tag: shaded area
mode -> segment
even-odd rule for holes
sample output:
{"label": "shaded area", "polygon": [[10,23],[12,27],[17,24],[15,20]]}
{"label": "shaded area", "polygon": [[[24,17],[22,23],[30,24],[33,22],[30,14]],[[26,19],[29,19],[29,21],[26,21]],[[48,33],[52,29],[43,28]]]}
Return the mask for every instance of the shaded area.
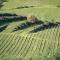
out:
{"label": "shaded area", "polygon": [[55,60],[60,60],[60,54],[58,53],[56,53],[55,58]]}
{"label": "shaded area", "polygon": [[[28,28],[32,26],[38,25],[42,25],[41,26],[34,29],[35,30],[29,31],[32,33],[45,30],[48,29],[50,29],[58,26],[59,24],[60,26],[60,22],[54,22],[56,23],[52,22],[49,22],[45,24],[45,22],[44,22],[40,20],[41,21],[37,21],[34,23],[30,22],[32,21],[23,23],[22,24],[16,27],[13,31],[14,32],[20,30],[22,30]],[[7,13],[3,13],[1,14],[0,12],[0,26],[4,25],[4,24],[16,21],[20,21],[27,20],[27,16],[21,16],[14,14]],[[7,27],[4,26],[0,28],[0,33],[2,31]]]}
{"label": "shaded area", "polygon": [[5,2],[7,2],[7,0],[0,0],[0,3]]}
{"label": "shaded area", "polygon": [[[5,31],[5,29],[8,25],[10,23],[15,21],[19,21],[26,20],[28,18],[25,16],[19,16],[15,14],[5,13],[0,13],[0,31],[1,33],[4,29]],[[6,26],[6,24],[7,24],[7,25]],[[2,26],[2,27],[1,28],[1,26]]]}
{"label": "shaded area", "polygon": [[7,2],[7,0],[0,0],[0,9],[4,6],[3,3],[3,2]]}
{"label": "shaded area", "polygon": [[19,7],[8,9],[7,10],[19,9],[30,8],[37,7],[35,6],[21,6]]}
{"label": "shaded area", "polygon": [[5,25],[1,27],[0,28],[0,32],[1,32],[7,28],[8,24]]}
{"label": "shaded area", "polygon": [[55,6],[58,7],[60,8],[60,6]]}
{"label": "shaded area", "polygon": [[10,22],[17,21],[26,20],[28,18],[25,16],[19,16],[15,14],[5,13],[1,14],[0,15],[0,23],[6,22]]}
{"label": "shaded area", "polygon": [[38,22],[34,23],[29,22],[23,23],[19,26],[16,27],[13,31],[13,32],[16,31],[28,28],[35,25],[44,24],[44,22],[42,21],[36,21]]}
{"label": "shaded area", "polygon": [[58,23],[49,22],[48,24],[44,24],[41,26],[29,32],[31,32],[32,33],[45,30],[48,29],[50,29],[58,26],[60,24]]}
{"label": "shaded area", "polygon": [[4,22],[8,22],[19,21],[26,20],[28,18],[25,16],[13,16],[9,17],[4,17],[0,19],[0,23]]}
{"label": "shaded area", "polygon": [[39,21],[35,23],[28,22],[24,23],[23,23],[15,28],[13,31],[14,33],[16,31],[25,29],[30,27],[33,26],[43,24],[41,26],[29,32],[32,33],[45,30],[48,29],[50,29],[56,27],[60,25],[60,22],[52,23],[54,22],[49,22],[46,24],[45,25],[43,21]]}
{"label": "shaded area", "polygon": [[60,22],[55,22],[58,24],[60,24]]}
{"label": "shaded area", "polygon": [[56,58],[56,60],[60,60],[60,55],[57,55]]}
{"label": "shaded area", "polygon": [[23,6],[19,7],[15,8],[16,9],[20,9],[27,8],[36,7],[34,6]]}
{"label": "shaded area", "polygon": [[0,17],[9,16],[17,16],[17,14],[5,13],[0,13]]}
{"label": "shaded area", "polygon": [[22,25],[16,27],[13,31],[14,33],[16,31],[25,29],[31,26],[32,25],[34,25],[32,23],[28,22],[24,23],[20,24]]}
{"label": "shaded area", "polygon": [[0,5],[0,10],[4,5],[3,6],[1,2]]}

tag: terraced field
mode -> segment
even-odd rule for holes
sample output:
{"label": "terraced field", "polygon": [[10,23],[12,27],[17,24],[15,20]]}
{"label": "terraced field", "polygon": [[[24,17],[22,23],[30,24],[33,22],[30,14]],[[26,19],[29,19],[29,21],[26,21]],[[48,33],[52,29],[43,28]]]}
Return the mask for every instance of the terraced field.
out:
{"label": "terraced field", "polygon": [[[60,5],[59,0],[55,1],[56,0],[36,0],[34,3],[34,0],[15,0],[11,1],[13,0],[8,0],[8,1],[3,3],[3,5],[2,3],[3,7],[1,7],[0,12],[0,60],[60,60],[60,7],[59,7]],[[39,23],[35,24],[33,24],[27,21],[26,16],[30,15],[28,14],[32,14],[34,15],[39,19]],[[4,14],[7,13],[11,15],[12,14],[16,15],[14,16],[4,16],[2,15],[1,17],[1,14]],[[21,19],[21,17],[22,16],[25,18]]]}

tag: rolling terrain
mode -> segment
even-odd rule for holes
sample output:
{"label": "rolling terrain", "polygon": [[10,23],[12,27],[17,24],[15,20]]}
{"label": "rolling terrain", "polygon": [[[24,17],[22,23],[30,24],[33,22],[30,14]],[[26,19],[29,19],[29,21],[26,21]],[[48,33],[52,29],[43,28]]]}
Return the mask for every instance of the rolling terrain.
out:
{"label": "rolling terrain", "polygon": [[[3,6],[1,7],[0,12],[0,60],[60,60],[60,1],[58,0],[34,0],[36,1],[32,0],[7,0],[7,1],[2,3]],[[35,24],[33,24],[27,21],[26,15],[27,16],[29,15],[35,15],[39,20],[39,22]]]}

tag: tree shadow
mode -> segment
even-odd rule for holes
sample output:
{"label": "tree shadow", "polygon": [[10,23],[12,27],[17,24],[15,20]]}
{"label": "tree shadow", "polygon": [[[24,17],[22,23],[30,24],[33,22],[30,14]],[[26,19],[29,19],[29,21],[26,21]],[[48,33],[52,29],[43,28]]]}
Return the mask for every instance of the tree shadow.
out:
{"label": "tree shadow", "polygon": [[53,23],[49,22],[48,24],[44,24],[41,26],[31,31],[30,32],[30,33],[34,33],[39,31],[43,31],[44,30],[53,28],[58,26],[60,24],[58,23]]}
{"label": "tree shadow", "polygon": [[33,25],[32,23],[28,22],[24,23],[20,24],[22,25],[16,27],[13,31],[14,33],[16,31],[25,29]]}
{"label": "tree shadow", "polygon": [[36,7],[34,6],[23,6],[19,7],[15,8],[16,9],[20,9],[27,8]]}
{"label": "tree shadow", "polygon": [[19,9],[30,8],[37,7],[35,6],[19,6],[21,7],[11,8],[13,9],[9,9],[7,10]]}
{"label": "tree shadow", "polygon": [[0,32],[4,31],[7,27],[9,25],[7,24],[1,27],[0,28]]}
{"label": "tree shadow", "polygon": [[60,60],[60,55],[57,55],[56,58],[56,60]]}
{"label": "tree shadow", "polygon": [[7,2],[7,0],[0,0],[0,9],[4,6],[3,3],[3,2]]}
{"label": "tree shadow", "polygon": [[7,0],[0,0],[0,2],[7,2]]}
{"label": "tree shadow", "polygon": [[0,4],[0,9],[5,5]]}
{"label": "tree shadow", "polygon": [[15,14],[5,13],[1,14],[0,15],[0,23],[5,22],[11,22],[18,21],[27,20],[27,16],[19,16]]}
{"label": "tree shadow", "polygon": [[60,54],[58,53],[56,53],[55,58],[55,60],[60,60]]}
{"label": "tree shadow", "polygon": [[56,7],[60,8],[60,5],[56,6]]}
{"label": "tree shadow", "polygon": [[19,26],[16,27],[13,31],[13,32],[16,31],[25,29],[35,25],[44,24],[44,22],[42,21],[36,21],[38,22],[34,23],[29,22],[23,23]]}
{"label": "tree shadow", "polygon": [[9,16],[17,16],[17,14],[5,13],[0,13],[0,17]]}

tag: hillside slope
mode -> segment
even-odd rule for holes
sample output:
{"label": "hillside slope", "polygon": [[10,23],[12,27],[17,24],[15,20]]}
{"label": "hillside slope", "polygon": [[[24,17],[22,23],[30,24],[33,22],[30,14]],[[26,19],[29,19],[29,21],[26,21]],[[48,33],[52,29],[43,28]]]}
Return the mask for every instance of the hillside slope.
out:
{"label": "hillside slope", "polygon": [[[34,0],[36,1],[32,0],[8,0],[8,1],[3,3],[2,5],[3,5],[1,9],[0,10],[0,60],[60,60],[60,0]],[[27,19],[22,19],[19,17],[23,16],[27,16],[29,15],[33,15],[37,17],[40,22],[41,23],[33,24],[28,22]],[[14,14],[16,16],[9,16],[6,14],[10,14],[10,15]],[[5,14],[8,16],[4,16],[2,15],[1,17],[1,14]]]}

